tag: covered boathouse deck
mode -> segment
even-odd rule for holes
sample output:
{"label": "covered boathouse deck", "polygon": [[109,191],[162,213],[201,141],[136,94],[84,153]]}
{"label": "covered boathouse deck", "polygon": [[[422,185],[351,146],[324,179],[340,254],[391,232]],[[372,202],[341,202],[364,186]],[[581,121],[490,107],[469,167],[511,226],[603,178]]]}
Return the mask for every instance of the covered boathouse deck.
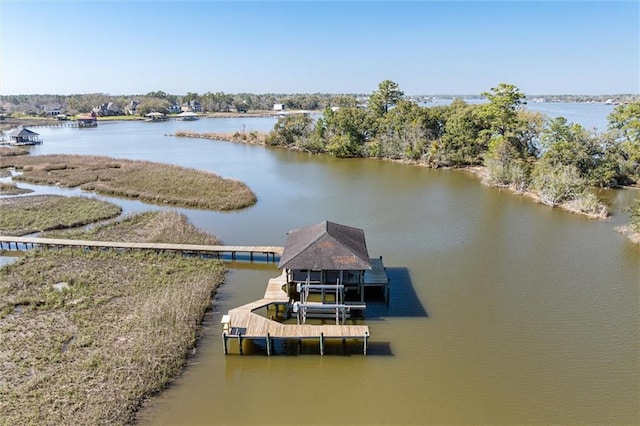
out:
{"label": "covered boathouse deck", "polygon": [[[236,339],[238,343],[238,352],[243,355],[243,340],[265,341],[267,355],[272,355],[274,351],[273,340],[287,340],[291,341],[314,340],[318,341],[320,354],[324,355],[324,346],[325,340],[362,340],[363,355],[367,355],[367,345],[370,334],[368,325],[328,324],[319,325],[305,324],[284,324],[255,313],[256,310],[273,305],[277,314],[280,310],[285,311],[289,308],[292,302],[283,287],[288,283],[284,272],[278,277],[270,279],[263,298],[230,310],[227,315],[223,315],[221,322],[223,326],[223,345],[225,354],[229,354],[229,339]],[[384,287],[386,295],[389,281],[381,258],[371,260],[373,269],[369,273],[366,280],[366,286],[377,287]]]}

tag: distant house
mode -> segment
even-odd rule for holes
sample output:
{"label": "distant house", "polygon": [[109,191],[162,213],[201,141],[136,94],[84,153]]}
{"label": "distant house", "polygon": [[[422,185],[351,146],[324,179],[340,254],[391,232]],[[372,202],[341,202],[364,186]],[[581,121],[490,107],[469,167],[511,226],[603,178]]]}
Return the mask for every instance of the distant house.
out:
{"label": "distant house", "polygon": [[39,134],[28,129],[23,127],[20,127],[8,132],[9,142],[10,145],[34,145],[42,143],[42,139],[39,138]]}
{"label": "distant house", "polygon": [[131,100],[127,106],[125,108],[125,113],[129,115],[133,115],[137,114],[137,110],[139,103],[139,101],[135,100]]}
{"label": "distant house", "polygon": [[56,116],[62,114],[62,105],[58,104],[54,104],[56,105],[47,105],[43,106],[43,111],[44,115],[49,116],[55,117]]}
{"label": "distant house", "polygon": [[176,104],[174,104],[167,107],[167,113],[174,114],[176,114],[182,112],[182,108],[178,105]]}
{"label": "distant house", "polygon": [[275,103],[273,106],[273,110],[276,111],[284,111],[285,109],[285,105],[281,103]]}
{"label": "distant house", "polygon": [[182,112],[190,112],[201,113],[203,110],[200,102],[193,100],[183,103],[181,107]]}
{"label": "distant house", "polygon": [[99,106],[92,109],[92,112],[99,116],[112,116],[121,114],[121,110],[117,105],[112,102],[104,103]]}

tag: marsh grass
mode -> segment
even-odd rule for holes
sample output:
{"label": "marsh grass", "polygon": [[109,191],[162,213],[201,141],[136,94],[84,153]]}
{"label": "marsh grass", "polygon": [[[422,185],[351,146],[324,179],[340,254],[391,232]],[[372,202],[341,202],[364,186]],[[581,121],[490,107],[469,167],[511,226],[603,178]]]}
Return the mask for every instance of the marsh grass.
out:
{"label": "marsh grass", "polygon": [[[12,147],[0,146],[0,159],[3,157],[8,157],[24,155],[28,155],[29,153],[30,152],[26,149],[17,147]],[[0,163],[0,167],[4,167],[1,161]]]}
{"label": "marsh grass", "polygon": [[203,133],[183,131],[177,131],[174,136],[178,137],[197,138],[228,141],[254,144],[265,145],[266,138],[267,134],[259,132],[253,131],[246,133],[247,132],[223,133]]}
{"label": "marsh grass", "polygon": [[18,197],[0,198],[0,233],[6,235],[24,235],[40,231],[75,227],[118,216],[121,212],[121,208],[114,204],[103,201],[85,197],[68,197],[53,195],[35,195]]}
{"label": "marsh grass", "polygon": [[28,193],[32,192],[34,191],[30,189],[20,188],[14,183],[6,183],[0,182],[0,195],[16,195]]}
{"label": "marsh grass", "polygon": [[[163,389],[181,370],[188,355],[195,346],[199,324],[211,303],[212,294],[224,278],[224,266],[218,261],[137,252],[125,253],[65,249],[32,251],[17,262],[0,269],[0,407],[0,424],[66,425],[87,424],[126,424],[135,420],[135,412],[144,399]],[[173,214],[130,218],[95,232],[104,240],[111,233],[113,238],[121,238],[130,233],[118,228],[166,228],[181,215]],[[65,283],[57,291],[54,284]]]}
{"label": "marsh grass", "polygon": [[14,167],[24,172],[13,179],[38,184],[75,187],[109,196],[139,199],[145,202],[159,204],[227,211],[244,208],[255,204],[256,200],[255,194],[242,182],[232,179],[225,179],[208,172],[165,164],[91,156],[61,155],[48,155],[44,156],[8,157],[3,158],[4,167]]}
{"label": "marsh grass", "polygon": [[53,238],[84,239],[99,241],[118,241],[164,243],[208,245],[217,245],[221,242],[214,236],[201,231],[188,222],[186,216],[173,211],[152,211],[129,216],[113,223],[97,226],[88,231],[78,230],[53,231],[43,234],[44,237]]}

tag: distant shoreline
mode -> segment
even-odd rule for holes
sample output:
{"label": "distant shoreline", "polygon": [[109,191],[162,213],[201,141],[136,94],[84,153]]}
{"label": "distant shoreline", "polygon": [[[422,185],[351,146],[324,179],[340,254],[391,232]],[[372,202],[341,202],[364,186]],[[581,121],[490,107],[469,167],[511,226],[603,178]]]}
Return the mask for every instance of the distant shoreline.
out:
{"label": "distant shoreline", "polygon": [[[319,112],[315,110],[294,110],[284,111],[262,110],[245,112],[210,112],[199,114],[198,118],[271,118],[269,117],[277,118],[284,115],[299,114],[307,114]],[[21,126],[27,127],[50,126],[76,120],[72,118],[62,121],[52,117],[48,118],[42,117],[26,117],[22,118],[7,118],[0,121],[0,130],[6,130]],[[146,118],[141,116],[121,115],[116,116],[111,116],[97,117],[97,122],[128,121],[142,121]],[[180,120],[177,114],[168,114],[166,119],[170,119]]]}

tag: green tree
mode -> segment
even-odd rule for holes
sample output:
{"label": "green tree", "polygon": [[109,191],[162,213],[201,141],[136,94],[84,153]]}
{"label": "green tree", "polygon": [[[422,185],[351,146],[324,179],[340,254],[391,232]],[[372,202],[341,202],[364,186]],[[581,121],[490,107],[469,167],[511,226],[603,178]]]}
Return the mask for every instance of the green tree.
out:
{"label": "green tree", "polygon": [[[429,162],[436,166],[456,166],[481,164],[488,145],[488,138],[481,132],[484,128],[483,122],[478,115],[478,105],[468,104],[457,97],[449,106],[442,107],[441,114],[442,118],[438,120],[441,128],[441,137],[431,145],[429,152]],[[437,108],[430,108],[431,111]]]}
{"label": "green tree", "polygon": [[515,148],[521,158],[525,159],[531,156],[536,156],[540,150],[536,140],[543,122],[541,114],[533,113],[522,110],[525,95],[514,85],[502,83],[488,91],[482,94],[490,101],[481,106],[479,116],[485,120],[485,128],[483,132],[490,138],[497,137],[505,139]]}
{"label": "green tree", "polygon": [[373,122],[367,111],[359,108],[341,108],[336,111],[326,108],[322,118],[322,128],[316,127],[316,131],[321,135],[326,142],[327,151],[335,156],[344,157],[359,157],[364,155],[364,145],[371,137],[373,127]]}
{"label": "green tree", "polygon": [[266,142],[267,145],[276,146],[297,147],[310,137],[314,131],[313,120],[311,117],[305,114],[292,114],[279,118],[272,131],[267,135]]}
{"label": "green tree", "polygon": [[521,158],[520,154],[509,141],[506,137],[493,137],[490,142],[488,152],[485,158],[485,164],[489,172],[488,180],[490,184],[501,186],[509,186],[518,191],[525,191],[528,187],[530,183],[531,163],[527,160]]}
{"label": "green tree", "polygon": [[199,99],[198,93],[192,92],[187,92],[187,94],[182,98],[182,102],[187,102],[197,100]]}
{"label": "green tree", "polygon": [[608,116],[608,129],[617,131],[617,134],[622,140],[630,142],[640,143],[640,102],[634,102],[617,106]]}
{"label": "green tree", "polygon": [[378,84],[378,90],[371,95],[369,99],[369,108],[377,115],[382,115],[387,113],[390,107],[398,103],[398,101],[405,95],[399,88],[398,84],[390,80],[385,80]]}
{"label": "green tree", "polygon": [[491,126],[490,130],[501,136],[506,136],[513,132],[514,128],[517,127],[517,112],[520,108],[526,96],[514,85],[504,83],[500,83],[497,87],[491,88],[491,92],[483,92],[482,95],[486,97],[489,102],[484,105],[485,112]]}
{"label": "green tree", "polygon": [[148,93],[144,96],[149,97],[151,97],[163,99],[167,99],[168,98],[168,94],[166,92],[162,91],[157,91],[153,92],[153,91]]}
{"label": "green tree", "polygon": [[615,186],[628,180],[621,166],[623,157],[621,147],[608,136],[588,131],[578,124],[570,123],[563,117],[557,117],[549,122],[542,133],[541,138],[545,150],[541,160],[555,167],[570,166],[575,168],[580,176],[588,185],[604,187]]}
{"label": "green tree", "polygon": [[404,159],[415,161],[422,159],[430,144],[439,134],[440,124],[437,117],[428,109],[421,107],[414,102],[408,100],[400,99],[395,107],[384,115],[375,117],[372,139],[375,145],[371,147],[375,156],[396,159]]}
{"label": "green tree", "polygon": [[331,101],[331,106],[338,107],[338,108],[353,107],[357,107],[358,103],[357,99],[355,97],[345,96],[338,96],[332,100]]}
{"label": "green tree", "polygon": [[633,102],[625,105],[618,105],[608,117],[608,127],[612,136],[619,145],[622,159],[621,168],[628,174],[629,179],[636,181],[640,179],[640,102]]}
{"label": "green tree", "polygon": [[166,99],[154,98],[144,98],[139,104],[136,110],[139,115],[142,116],[151,112],[159,112],[164,114],[169,106],[170,106],[170,102]]}

